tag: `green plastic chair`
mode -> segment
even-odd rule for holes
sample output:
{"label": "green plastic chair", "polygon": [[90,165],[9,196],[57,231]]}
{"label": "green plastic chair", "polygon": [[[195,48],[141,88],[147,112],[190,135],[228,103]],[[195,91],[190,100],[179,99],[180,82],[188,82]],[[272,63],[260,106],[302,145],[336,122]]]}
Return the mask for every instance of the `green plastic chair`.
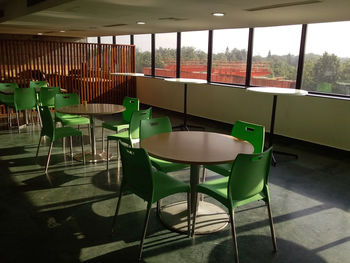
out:
{"label": "green plastic chair", "polygon": [[12,127],[11,111],[11,109],[14,109],[14,95],[12,94],[7,94],[1,93],[1,91],[12,90],[13,90],[13,94],[15,88],[18,88],[18,84],[16,83],[0,83],[0,103],[5,105],[7,110],[8,126],[11,127]]}
{"label": "green plastic chair", "polygon": [[[140,131],[140,139],[141,141],[149,137],[157,134],[166,133],[172,132],[172,128],[170,120],[168,117],[163,117],[159,118],[156,118],[144,120],[141,120]],[[178,163],[175,163],[163,160],[150,156],[150,159],[153,166],[158,170],[166,173],[181,170],[189,167],[189,165],[182,164]]]}
{"label": "green plastic chair", "polygon": [[53,144],[56,140],[61,139],[68,137],[70,138],[70,153],[73,157],[72,136],[81,136],[81,143],[83,159],[85,165],[85,159],[83,139],[82,132],[78,130],[71,127],[64,127],[56,128],[50,111],[47,106],[40,106],[39,108],[42,119],[42,124],[43,124],[38,145],[36,155],[36,159],[38,155],[41,142],[43,136],[46,136],[50,138],[50,145],[46,164],[45,169],[45,173],[47,173],[51,155]]}
{"label": "green plastic chair", "polygon": [[154,172],[152,169],[148,154],[144,149],[140,148],[137,149],[124,146],[120,141],[119,146],[122,164],[123,175],[118,201],[112,223],[112,232],[114,232],[114,228],[119,210],[122,196],[124,191],[130,191],[142,199],[147,202],[147,210],[142,234],[140,244],[138,259],[141,260],[142,256],[143,245],[147,230],[151,208],[153,203],[157,202],[163,198],[178,193],[187,192],[187,201],[188,211],[187,215],[188,225],[188,236],[190,236],[190,189],[189,185],[173,178],[162,172],[158,171]]}
{"label": "green plastic chair", "polygon": [[132,113],[139,110],[139,99],[135,98],[128,97],[124,97],[123,101],[123,105],[126,109],[122,113],[122,120],[115,121],[105,122],[102,123],[102,149],[104,152],[104,130],[105,128],[111,130],[112,130],[118,133],[123,130],[129,128],[129,124],[131,119]]}
{"label": "green plastic chair", "polygon": [[[63,126],[86,125],[84,124],[90,125],[90,119],[86,117],[83,117],[78,115],[66,114],[55,111],[55,121],[57,122],[61,122]],[[65,94],[56,94],[55,97],[55,109],[57,109],[66,106],[72,105],[76,105],[80,104],[80,102],[78,94],[72,93],[69,93]]]}
{"label": "green plastic chair", "polygon": [[55,105],[55,98],[56,94],[61,94],[60,87],[42,87],[41,89],[40,87],[39,98],[39,105],[42,106],[48,106],[49,108],[53,108]]}
{"label": "green plastic chair", "polygon": [[37,88],[48,87],[48,83],[45,81],[30,81],[30,83],[29,87]]}
{"label": "green plastic chair", "polygon": [[[230,216],[230,221],[233,241],[235,252],[235,259],[236,263],[239,262],[238,250],[234,219],[234,211],[236,208],[255,201],[262,200],[266,203],[270,222],[270,227],[274,251],[277,251],[276,239],[274,230],[273,221],[270,205],[270,196],[268,186],[268,179],[270,168],[272,153],[272,148],[271,148],[262,153],[254,154],[239,154],[232,166],[231,172],[230,176],[203,183],[197,185],[195,191],[198,193],[205,193],[218,201],[227,208]],[[196,210],[194,208],[192,235],[193,236],[195,232]],[[194,197],[197,199],[198,195]]]}
{"label": "green plastic chair", "polygon": [[[110,141],[112,140],[121,141],[131,146],[133,148],[134,144],[139,143],[140,139],[139,140],[140,130],[140,124],[141,120],[150,119],[152,114],[152,109],[151,107],[145,110],[134,111],[131,118],[130,122],[130,126],[128,130],[111,135],[107,136],[107,156],[109,156],[109,151]],[[107,170],[109,173],[109,158],[107,158]],[[118,153],[118,171],[119,169],[119,157],[120,155]],[[119,149],[117,149],[117,152],[119,152]]]}
{"label": "green plastic chair", "polygon": [[32,110],[36,108],[39,112],[38,107],[38,106],[36,98],[36,93],[34,88],[15,88],[14,91],[14,106],[16,113],[17,120],[18,132],[20,132],[19,115],[19,111],[23,110],[25,111],[30,110],[32,122],[33,122],[33,114]]}
{"label": "green plastic chair", "polygon": [[[232,130],[231,135],[237,138],[247,141],[253,145],[254,149],[254,153],[260,153],[263,151],[265,134],[265,130],[264,126],[246,122],[242,121],[236,121],[234,125]],[[231,172],[232,163],[223,163],[225,164],[213,165],[205,165],[203,171],[203,181],[205,181],[205,169],[208,169],[217,173],[224,176],[229,176]]]}

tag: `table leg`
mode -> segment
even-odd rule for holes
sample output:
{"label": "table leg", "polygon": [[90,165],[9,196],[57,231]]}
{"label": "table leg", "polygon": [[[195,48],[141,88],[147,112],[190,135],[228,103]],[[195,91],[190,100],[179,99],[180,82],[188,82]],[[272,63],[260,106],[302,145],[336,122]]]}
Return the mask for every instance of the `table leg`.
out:
{"label": "table leg", "polygon": [[[197,207],[196,234],[207,234],[219,231],[226,227],[229,218],[227,214],[224,210],[217,206],[208,202],[200,201],[196,207],[195,204],[195,187],[199,182],[199,177],[200,165],[192,164],[190,169],[191,201],[191,209]],[[187,201],[172,203],[161,208],[160,217],[161,220],[165,226],[175,231],[187,234]]]}

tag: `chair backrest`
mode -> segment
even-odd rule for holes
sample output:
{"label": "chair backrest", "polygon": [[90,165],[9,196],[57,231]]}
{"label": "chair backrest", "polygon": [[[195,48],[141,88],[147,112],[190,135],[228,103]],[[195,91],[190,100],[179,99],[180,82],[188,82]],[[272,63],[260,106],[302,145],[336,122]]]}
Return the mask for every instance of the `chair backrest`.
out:
{"label": "chair backrest", "polygon": [[265,130],[264,126],[246,122],[240,121],[236,121],[233,127],[231,135],[237,138],[247,141],[253,145],[254,149],[254,153],[260,153],[263,151],[265,134]]}
{"label": "chair backrest", "polygon": [[44,87],[48,87],[48,83],[45,81],[30,81],[30,83],[29,87],[38,88]]}
{"label": "chair backrest", "polygon": [[126,110],[122,112],[122,117],[125,122],[130,123],[132,114],[134,111],[138,111],[139,109],[139,99],[135,98],[128,97],[124,97],[123,101],[123,105],[126,109]]}
{"label": "chair backrest", "polygon": [[30,109],[32,109],[37,106],[36,93],[34,88],[17,88],[15,89],[14,90],[14,103],[16,111]]}
{"label": "chair backrest", "polygon": [[[9,104],[13,104],[14,102],[14,95],[12,94],[4,94],[0,93],[0,103]],[[15,90],[13,89],[18,88],[18,84],[16,83],[0,83],[0,91],[11,90]]]}
{"label": "chair backrest", "polygon": [[159,118],[154,118],[145,120],[141,120],[140,131],[140,139],[141,141],[153,135],[164,133],[172,132],[172,128],[170,120],[168,117],[161,117]]}
{"label": "chair backrest", "polygon": [[47,136],[51,138],[53,138],[55,130],[55,126],[54,125],[52,116],[48,106],[39,106],[40,115],[42,120],[42,125],[41,136]]}
{"label": "chair backrest", "polygon": [[56,94],[55,97],[55,108],[58,108],[71,105],[75,105],[80,104],[80,102],[78,94],[72,93],[67,93],[65,94]]}
{"label": "chair backrest", "polygon": [[41,106],[55,107],[55,96],[60,93],[60,87],[42,87],[41,89],[40,87],[39,97],[39,101]]}
{"label": "chair backrest", "polygon": [[17,88],[18,88],[18,84],[16,83],[0,83],[0,90],[7,89],[9,89],[14,88],[12,89]]}
{"label": "chair backrest", "polygon": [[143,148],[131,148],[124,145],[123,143],[119,142],[119,146],[122,165],[123,177],[122,186],[125,187],[146,201],[152,201],[154,180],[153,179],[152,167],[147,153]]}
{"label": "chair backrest", "polygon": [[232,167],[231,173],[229,178],[228,189],[228,196],[232,202],[246,199],[255,195],[267,189],[268,179],[270,168],[272,153],[272,148],[270,148],[264,152],[256,154],[239,154],[235,160]]}
{"label": "chair backrest", "polygon": [[139,142],[140,130],[140,124],[141,120],[150,119],[151,117],[152,112],[152,108],[150,106],[150,108],[145,110],[141,110],[133,112],[130,123],[129,128],[129,137],[132,144],[138,142]]}

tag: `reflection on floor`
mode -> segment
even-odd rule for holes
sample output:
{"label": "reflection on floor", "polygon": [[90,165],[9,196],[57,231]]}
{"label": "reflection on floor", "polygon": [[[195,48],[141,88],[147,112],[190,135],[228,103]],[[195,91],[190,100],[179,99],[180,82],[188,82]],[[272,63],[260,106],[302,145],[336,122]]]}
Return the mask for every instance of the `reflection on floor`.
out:
{"label": "reflection on floor", "polygon": [[[23,128],[19,135],[15,127],[10,131],[3,125],[0,131],[0,162],[1,166],[0,181],[0,262],[135,262],[145,213],[145,203],[132,194],[124,195],[115,235],[110,234],[112,216],[115,208],[121,178],[117,176],[117,159],[112,160],[110,177],[106,172],[106,163],[89,164],[85,165],[71,159],[62,152],[62,145],[58,142],[54,147],[48,176],[44,175],[44,167],[48,149],[48,140],[43,143],[37,163],[34,158],[39,136],[39,126]],[[299,160],[278,156],[279,164],[271,169],[270,182],[273,212],[279,250],[277,254],[273,253],[267,217],[266,208],[257,203],[238,210],[236,217],[239,250],[241,262],[349,262],[350,254],[350,153],[329,149],[304,143],[279,141],[276,148],[299,154]],[[219,232],[190,239],[183,235],[169,231],[161,224],[153,209],[144,250],[144,262],[221,262],[233,262],[233,249],[229,226]],[[230,127],[213,122],[192,119],[190,123],[205,126],[207,131],[230,132]],[[188,182],[189,169],[171,175]],[[170,116],[174,125],[182,123],[176,114]],[[169,114],[169,112],[154,110],[153,117]],[[101,120],[97,124],[97,135],[101,136]],[[78,139],[75,143],[75,151],[80,152]],[[174,199],[182,200],[186,197],[180,195]],[[174,202],[173,198],[165,200],[165,203]],[[215,178],[215,174],[209,174],[208,178]],[[215,202],[207,197],[208,202]]]}

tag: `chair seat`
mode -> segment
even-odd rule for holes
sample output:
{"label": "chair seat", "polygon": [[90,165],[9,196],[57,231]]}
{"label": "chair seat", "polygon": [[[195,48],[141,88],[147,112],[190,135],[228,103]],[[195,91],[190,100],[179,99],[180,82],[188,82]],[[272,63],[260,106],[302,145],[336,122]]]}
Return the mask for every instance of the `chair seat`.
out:
{"label": "chair seat", "polygon": [[181,170],[189,167],[190,166],[185,164],[175,163],[171,162],[160,159],[150,156],[150,159],[153,166],[159,171],[161,171],[165,173]]}
{"label": "chair seat", "polygon": [[[196,191],[199,192],[206,194],[214,198],[227,207],[231,206],[229,203],[227,190],[229,177],[226,177],[218,179],[209,181],[199,184],[196,187]],[[260,200],[264,200],[267,198],[266,197],[263,192],[261,192],[257,194],[243,200],[237,200],[239,201],[232,200],[232,208],[233,208],[247,204],[251,202]]]}
{"label": "chair seat", "polygon": [[229,176],[231,172],[232,166],[233,163],[223,163],[225,164],[211,165],[205,165],[204,168],[205,168],[221,175],[229,177],[227,176]]}
{"label": "chair seat", "polygon": [[59,128],[55,128],[55,138],[52,140],[55,140],[66,137],[73,136],[82,136],[82,132],[74,128],[70,127],[61,127]]}
{"label": "chair seat", "polygon": [[65,114],[61,115],[57,115],[57,112],[56,114],[56,121],[57,121],[61,122],[64,126],[75,125],[79,125],[90,124],[90,119],[86,117],[84,117],[77,115]]}
{"label": "chair seat", "polygon": [[155,202],[165,197],[169,196],[173,194],[184,192],[188,192],[190,191],[190,187],[189,185],[174,178],[162,172],[158,171],[154,173],[154,193],[153,200],[151,201]]}
{"label": "chair seat", "polygon": [[118,132],[122,131],[120,130],[128,129],[130,124],[123,120],[118,120],[120,121],[116,121],[104,122],[102,123],[102,127],[104,128]]}

